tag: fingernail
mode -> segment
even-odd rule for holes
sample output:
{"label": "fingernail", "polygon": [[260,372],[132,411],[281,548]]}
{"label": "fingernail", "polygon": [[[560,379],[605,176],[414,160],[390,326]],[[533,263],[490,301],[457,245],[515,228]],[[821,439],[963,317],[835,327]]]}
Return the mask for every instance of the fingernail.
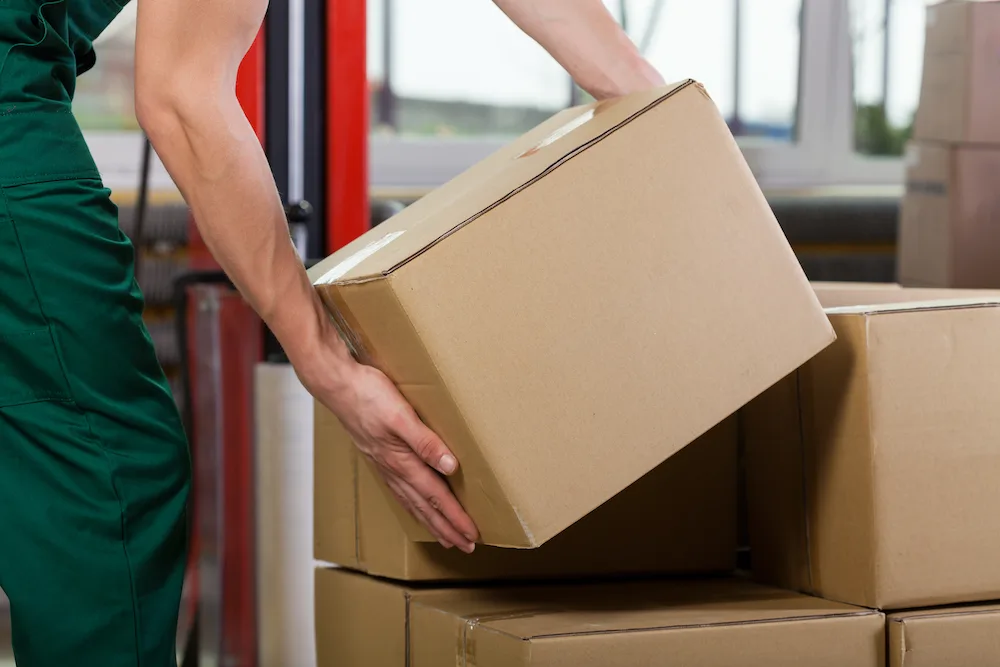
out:
{"label": "fingernail", "polygon": [[441,539],[439,542],[445,549],[449,549],[453,548],[453,544],[445,540]]}
{"label": "fingernail", "polygon": [[457,461],[453,455],[444,455],[439,462],[439,468],[441,472],[447,475],[453,473],[457,468]]}
{"label": "fingernail", "polygon": [[475,548],[475,544],[474,543],[470,543],[464,547],[463,551],[468,554],[472,554],[474,552]]}
{"label": "fingernail", "polygon": [[477,538],[476,536],[470,533],[466,533],[464,536],[468,539],[470,543],[475,543]]}

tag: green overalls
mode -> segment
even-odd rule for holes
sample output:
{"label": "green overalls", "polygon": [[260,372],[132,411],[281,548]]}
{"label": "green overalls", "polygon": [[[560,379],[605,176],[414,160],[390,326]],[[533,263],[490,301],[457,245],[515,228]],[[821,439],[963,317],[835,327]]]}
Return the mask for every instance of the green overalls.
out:
{"label": "green overalls", "polygon": [[0,585],[11,601],[13,645],[18,667],[173,667],[177,617],[185,563],[190,459],[180,419],[142,319],[143,301],[133,276],[133,248],[117,226],[117,210],[104,187],[70,108],[77,74],[93,65],[92,41],[122,8],[116,0],[0,0]]}

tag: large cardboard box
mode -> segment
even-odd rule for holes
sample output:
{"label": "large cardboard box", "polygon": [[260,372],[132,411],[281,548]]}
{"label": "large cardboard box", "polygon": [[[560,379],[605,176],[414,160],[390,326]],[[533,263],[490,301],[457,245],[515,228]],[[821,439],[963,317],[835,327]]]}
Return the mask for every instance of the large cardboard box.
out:
{"label": "large cardboard box", "polygon": [[446,550],[437,543],[410,541],[390,506],[392,502],[378,477],[363,464],[351,440],[333,415],[317,404],[315,438],[315,553],[317,559],[381,576],[404,580],[449,580],[575,577],[594,574],[722,572],[734,569],[737,549],[737,426],[735,417],[726,420],[586,517],[536,550],[516,550],[482,546],[469,556],[455,549]]}
{"label": "large cardboard box", "polygon": [[1000,2],[969,2],[949,1],[927,7],[922,81],[918,107],[914,121],[914,135],[917,139],[962,143],[1000,144],[1000,59],[996,56],[1000,45]]}
{"label": "large cardboard box", "polygon": [[1000,146],[950,146],[945,144],[911,142],[907,148],[906,192],[901,204],[898,246],[898,278],[903,285],[966,288],[1000,288],[1000,196],[997,185],[1000,181]]}
{"label": "large cardboard box", "polygon": [[889,615],[887,621],[889,646],[888,653],[888,667],[1000,667],[1000,605],[980,605],[904,612]]}
{"label": "large cardboard box", "polygon": [[[901,291],[898,296],[857,291],[861,305],[827,309],[839,341],[743,409],[749,522],[754,575],[760,580],[833,599],[885,610],[1000,598],[1000,572],[995,555],[1000,551],[1000,423],[996,416],[1000,397],[1000,299],[995,295],[940,301],[941,291]],[[938,300],[904,302],[929,296]]]}
{"label": "large cardboard box", "polygon": [[687,667],[720,667],[737,664],[749,667],[883,667],[885,648],[885,621],[881,613],[736,580],[673,581],[481,589],[432,589],[408,587],[341,570],[326,569],[317,571],[317,667],[437,667],[457,665],[484,667],[604,667],[669,664]]}
{"label": "large cardboard box", "polygon": [[462,470],[450,480],[456,495],[478,525],[485,545],[531,548],[543,544],[666,460],[831,342],[834,336],[798,263],[721,115],[700,84],[690,82],[564,111],[310,269],[311,279],[358,357],[388,373],[423,418],[456,452]]}

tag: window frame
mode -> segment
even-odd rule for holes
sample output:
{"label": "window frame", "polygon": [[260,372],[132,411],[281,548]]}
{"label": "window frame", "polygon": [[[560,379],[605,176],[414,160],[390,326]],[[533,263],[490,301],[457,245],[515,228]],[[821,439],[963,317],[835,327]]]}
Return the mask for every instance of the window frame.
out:
{"label": "window frame", "polygon": [[[854,148],[854,106],[852,61],[849,20],[849,0],[803,0],[796,141],[786,142],[749,137],[737,139],[750,167],[765,190],[811,190],[847,187],[885,189],[901,188],[903,177],[903,159],[897,156],[889,157],[865,156]],[[503,138],[459,139],[399,137],[371,134],[369,162],[370,189],[376,193],[418,193],[440,185],[505,145]],[[142,136],[138,131],[88,131],[84,132],[109,187],[135,187],[138,181]],[[154,189],[175,189],[160,160],[154,159],[152,175]]]}

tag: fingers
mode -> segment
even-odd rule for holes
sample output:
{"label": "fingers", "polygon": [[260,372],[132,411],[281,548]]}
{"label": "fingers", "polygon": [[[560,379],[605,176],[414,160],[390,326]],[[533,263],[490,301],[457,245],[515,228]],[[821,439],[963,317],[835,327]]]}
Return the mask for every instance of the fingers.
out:
{"label": "fingers", "polygon": [[398,435],[420,458],[423,462],[445,475],[452,475],[458,470],[458,461],[441,439],[414,414],[411,419],[407,419],[400,426]]}
{"label": "fingers", "polygon": [[403,491],[402,486],[403,482],[389,472],[383,472],[382,476],[388,487],[391,491],[399,504],[433,535],[444,548],[449,549],[455,546],[438,533],[427,518],[419,511],[410,499],[408,494]]}
{"label": "fingers", "polygon": [[396,474],[414,490],[420,499],[438,514],[442,516],[461,537],[454,543],[458,546],[467,541],[471,546],[478,538],[478,532],[474,523],[454,495],[444,479],[435,473],[416,457],[407,457],[397,463]]}
{"label": "fingers", "polygon": [[429,500],[425,498],[406,480],[391,474],[384,475],[393,492],[406,508],[447,548],[456,545],[468,554],[474,550],[474,543],[462,535]]}

